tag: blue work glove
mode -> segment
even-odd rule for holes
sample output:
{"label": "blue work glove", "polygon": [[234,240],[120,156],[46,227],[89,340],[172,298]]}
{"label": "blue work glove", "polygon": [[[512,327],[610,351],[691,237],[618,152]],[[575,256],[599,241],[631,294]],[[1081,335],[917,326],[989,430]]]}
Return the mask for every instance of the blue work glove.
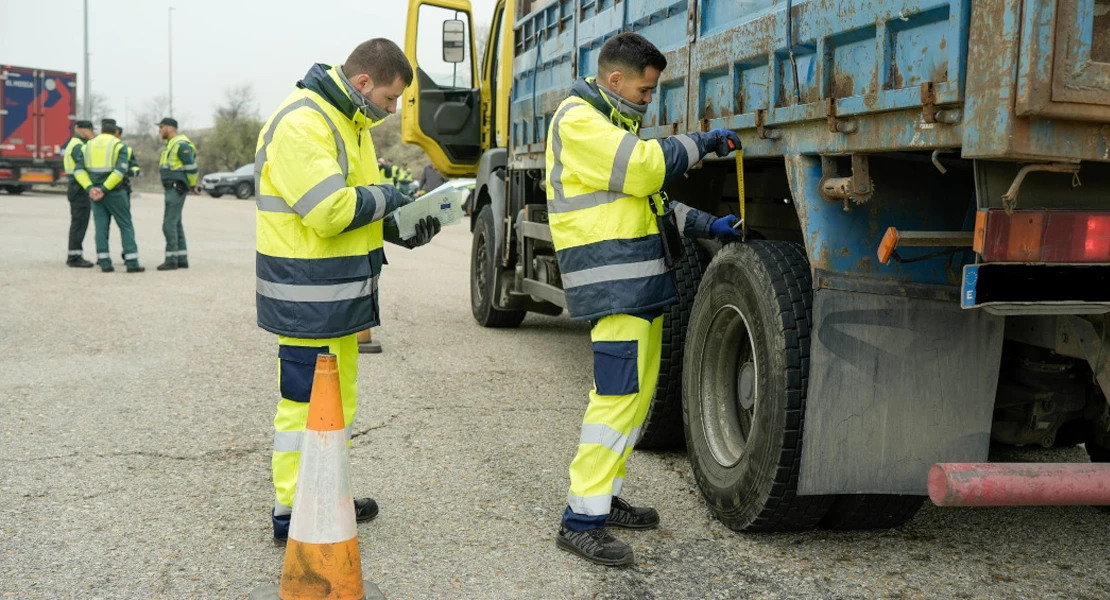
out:
{"label": "blue work glove", "polygon": [[705,155],[710,151],[714,151],[718,157],[725,157],[735,150],[742,147],[740,138],[734,131],[723,129],[715,129],[708,132],[712,137],[712,146],[706,149]]}
{"label": "blue work glove", "polygon": [[724,240],[736,239],[740,237],[740,232],[735,227],[741,220],[734,215],[728,215],[723,217],[718,218],[711,223],[710,228],[710,233],[717,238]]}

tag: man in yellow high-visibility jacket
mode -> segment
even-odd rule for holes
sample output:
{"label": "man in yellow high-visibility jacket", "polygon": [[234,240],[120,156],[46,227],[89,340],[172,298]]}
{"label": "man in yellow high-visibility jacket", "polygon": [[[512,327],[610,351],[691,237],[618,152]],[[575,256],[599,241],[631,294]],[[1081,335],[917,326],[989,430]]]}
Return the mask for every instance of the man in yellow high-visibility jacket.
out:
{"label": "man in yellow high-visibility jacket", "polygon": [[90,201],[85,188],[90,187],[91,183],[87,171],[77,169],[77,163],[83,163],[83,153],[86,143],[94,137],[93,122],[86,120],[79,120],[75,122],[74,134],[68,142],[63,152],[63,162],[68,181],[67,192],[71,215],[67,261],[67,266],[79,268],[92,268],[95,264],[83,258],[83,241],[87,231],[91,211]]}
{"label": "man in yellow high-visibility jacket", "polygon": [[[275,541],[286,541],[300,461],[300,440],[305,428],[316,359],[320,353],[336,354],[348,439],[355,414],[358,347],[355,333],[379,324],[377,280],[385,260],[383,239],[410,248],[425,244],[439,231],[439,222],[430,217],[418,224],[416,237],[400,240],[395,223],[386,217],[407,201],[393,186],[381,185],[370,129],[396,111],[397,100],[412,80],[413,72],[403,52],[390,40],[374,39],[359,45],[342,66],[314,65],[264,125],[258,141],[255,165],[257,200],[256,308],[259,327],[278,335],[280,401],[277,407],[272,463],[276,500],[272,515]],[[355,499],[356,521],[375,518],[379,508],[372,498]]]}
{"label": "man in yellow high-visibility jacket", "polygon": [[734,215],[719,218],[675,202],[668,205],[660,193],[712,150],[722,157],[741,144],[735,132],[723,130],[674,136],[658,140],[639,140],[636,133],[667,60],[649,41],[634,32],[616,35],[604,44],[598,58],[598,78],[575,81],[568,98],[555,110],[547,140],[546,158],[548,217],[571,318],[593,322],[594,387],[585,413],[577,454],[571,465],[568,502],[556,540],[558,547],[601,565],[621,565],[633,562],[632,548],[609,534],[606,528],[649,529],[659,525],[656,509],[635,507],[619,497],[625,475],[625,464],[636,442],[656,385],[660,363],[663,309],[677,299],[669,263],[676,257],[667,248],[681,248],[680,236],[736,238]]}
{"label": "man in yellow high-visibility jacket", "polygon": [[146,269],[138,264],[138,253],[130,209],[130,200],[122,184],[128,172],[128,161],[131,154],[129,148],[116,137],[117,125],[113,119],[104,119],[101,123],[101,133],[86,144],[81,161],[77,166],[78,171],[84,170],[88,175],[87,185],[82,181],[92,203],[98,264],[103,272],[114,272],[109,249],[109,231],[111,219],[115,219],[120,230],[124,261],[127,273],[141,273]]}

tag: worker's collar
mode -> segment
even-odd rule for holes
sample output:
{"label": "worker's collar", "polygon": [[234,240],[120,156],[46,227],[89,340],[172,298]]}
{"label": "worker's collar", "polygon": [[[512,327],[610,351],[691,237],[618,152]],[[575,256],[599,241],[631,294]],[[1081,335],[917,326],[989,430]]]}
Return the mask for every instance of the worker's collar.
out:
{"label": "worker's collar", "polygon": [[321,63],[316,63],[308,72],[302,80],[297,83],[297,87],[307,89],[318,94],[350,120],[360,127],[364,126],[373,127],[382,121],[366,117],[361,109],[362,105],[356,101],[355,96],[360,100],[366,101],[346,80],[338,66],[334,67]]}
{"label": "worker's collar", "polygon": [[631,103],[596,83],[595,78],[578,79],[572,86],[570,94],[582,98],[597,110],[608,117],[616,125],[624,128],[634,133],[638,131],[641,121],[646,113],[647,105],[640,105]]}

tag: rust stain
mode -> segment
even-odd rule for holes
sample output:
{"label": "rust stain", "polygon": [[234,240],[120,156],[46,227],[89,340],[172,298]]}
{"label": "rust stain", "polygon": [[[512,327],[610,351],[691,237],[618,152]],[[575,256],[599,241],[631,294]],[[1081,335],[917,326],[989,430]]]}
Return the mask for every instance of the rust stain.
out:
{"label": "rust stain", "polygon": [[838,255],[843,258],[847,258],[852,254],[849,248],[845,246],[836,251]]}
{"label": "rust stain", "polygon": [[855,272],[868,273],[875,271],[875,266],[870,256],[864,256],[855,262],[854,267]]}
{"label": "rust stain", "polygon": [[827,246],[823,246],[820,250],[816,267],[825,270],[831,270],[832,266],[832,253]]}

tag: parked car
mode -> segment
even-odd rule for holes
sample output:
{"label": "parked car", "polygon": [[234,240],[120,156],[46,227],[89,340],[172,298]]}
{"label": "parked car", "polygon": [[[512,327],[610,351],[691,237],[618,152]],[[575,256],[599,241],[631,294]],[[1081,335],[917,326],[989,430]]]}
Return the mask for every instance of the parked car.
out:
{"label": "parked car", "polygon": [[242,199],[248,198],[254,194],[254,164],[247,164],[237,169],[233,172],[212,173],[204,176],[202,182],[202,190],[214,198],[218,198],[225,194],[234,193],[237,198]]}

